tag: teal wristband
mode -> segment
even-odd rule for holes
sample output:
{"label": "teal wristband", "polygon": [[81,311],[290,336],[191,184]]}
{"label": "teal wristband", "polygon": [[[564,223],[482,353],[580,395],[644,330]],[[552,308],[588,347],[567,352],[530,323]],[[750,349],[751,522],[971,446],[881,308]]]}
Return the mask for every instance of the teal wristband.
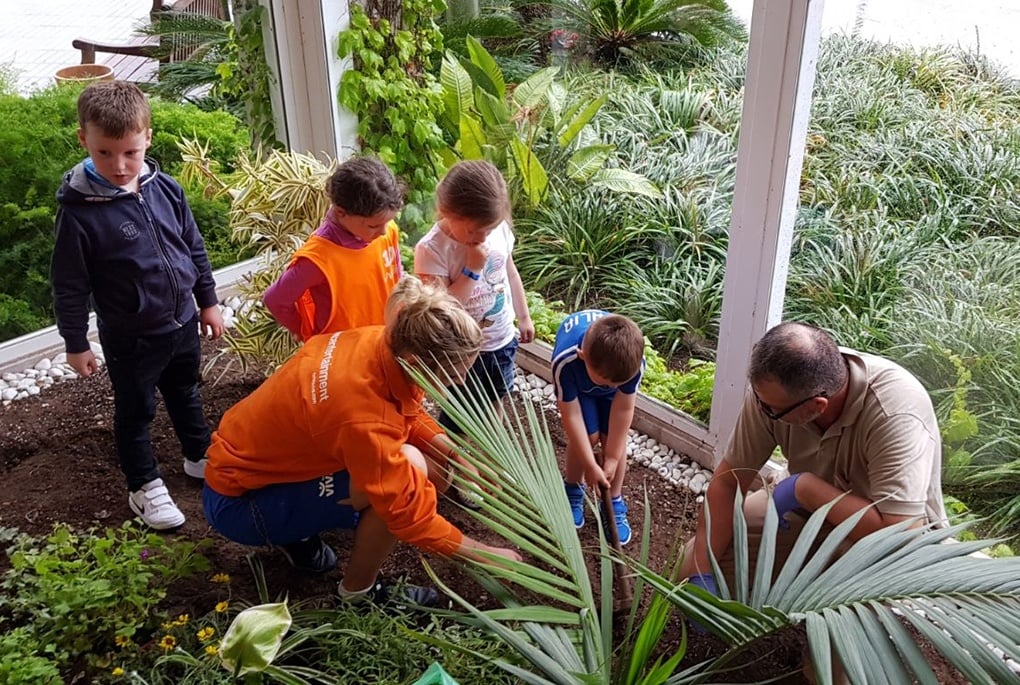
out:
{"label": "teal wristband", "polygon": [[480,281],[480,274],[472,271],[465,267],[461,268],[461,274],[475,281]]}

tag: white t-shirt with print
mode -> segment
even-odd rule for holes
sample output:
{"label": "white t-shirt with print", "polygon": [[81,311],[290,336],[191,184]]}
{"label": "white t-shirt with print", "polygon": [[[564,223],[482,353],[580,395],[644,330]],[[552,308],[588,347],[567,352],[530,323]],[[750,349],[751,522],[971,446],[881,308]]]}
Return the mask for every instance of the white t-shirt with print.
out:
{"label": "white t-shirt with print", "polygon": [[[502,348],[512,340],[516,333],[514,325],[515,316],[507,270],[507,263],[514,246],[515,238],[508,224],[504,220],[487,237],[485,245],[488,249],[488,256],[480,278],[475,284],[464,307],[472,317],[481,324],[483,334],[482,351],[493,351]],[[414,270],[416,274],[443,278],[451,282],[461,276],[461,271],[466,265],[467,246],[456,241],[441,231],[436,223],[416,245],[414,256]]]}

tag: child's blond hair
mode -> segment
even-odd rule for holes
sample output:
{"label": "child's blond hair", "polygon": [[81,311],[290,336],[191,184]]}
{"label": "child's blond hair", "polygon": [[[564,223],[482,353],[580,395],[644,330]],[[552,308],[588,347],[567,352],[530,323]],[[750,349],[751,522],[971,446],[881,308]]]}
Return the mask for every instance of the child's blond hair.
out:
{"label": "child's blond hair", "polygon": [[104,135],[114,138],[122,138],[128,135],[145,131],[150,127],[150,108],[146,96],[135,84],[124,81],[106,81],[92,84],[83,90],[77,101],[77,109],[79,126],[83,131],[89,123],[101,129]]}
{"label": "child's blond hair", "polygon": [[639,327],[628,317],[616,314],[610,314],[597,319],[588,329],[583,337],[582,349],[585,360],[598,373],[614,384],[622,384],[635,376],[640,369],[644,351],[644,337]]}
{"label": "child's blond hair", "polygon": [[403,358],[414,357],[420,365],[445,382],[450,372],[449,365],[464,365],[478,355],[481,347],[482,333],[477,322],[468,314],[459,301],[440,287],[425,284],[413,276],[406,276],[394,288],[387,301],[385,317],[390,347],[395,356]]}

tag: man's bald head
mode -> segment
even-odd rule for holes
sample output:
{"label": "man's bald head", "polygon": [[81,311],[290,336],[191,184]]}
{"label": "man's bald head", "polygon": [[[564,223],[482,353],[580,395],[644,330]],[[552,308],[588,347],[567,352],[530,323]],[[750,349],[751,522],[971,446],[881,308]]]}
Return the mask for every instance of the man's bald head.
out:
{"label": "man's bald head", "polygon": [[828,333],[816,327],[796,322],[784,322],[770,329],[753,347],[748,375],[752,384],[767,380],[777,381],[792,397],[830,397],[842,388],[847,379],[847,367],[835,341]]}

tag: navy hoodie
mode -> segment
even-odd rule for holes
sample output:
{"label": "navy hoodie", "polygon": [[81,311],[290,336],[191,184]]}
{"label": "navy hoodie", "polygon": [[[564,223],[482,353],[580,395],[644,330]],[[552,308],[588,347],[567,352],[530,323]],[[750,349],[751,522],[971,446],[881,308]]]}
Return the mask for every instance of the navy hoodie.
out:
{"label": "navy hoodie", "polygon": [[56,241],[50,270],[57,325],[68,353],[82,353],[90,347],[87,339],[90,298],[96,312],[99,328],[106,335],[156,335],[171,332],[190,322],[196,314],[196,305],[203,309],[217,303],[215,284],[204,244],[181,187],[148,157],[139,178],[138,194],[115,187],[96,173],[88,159],[68,171],[57,194]]}

